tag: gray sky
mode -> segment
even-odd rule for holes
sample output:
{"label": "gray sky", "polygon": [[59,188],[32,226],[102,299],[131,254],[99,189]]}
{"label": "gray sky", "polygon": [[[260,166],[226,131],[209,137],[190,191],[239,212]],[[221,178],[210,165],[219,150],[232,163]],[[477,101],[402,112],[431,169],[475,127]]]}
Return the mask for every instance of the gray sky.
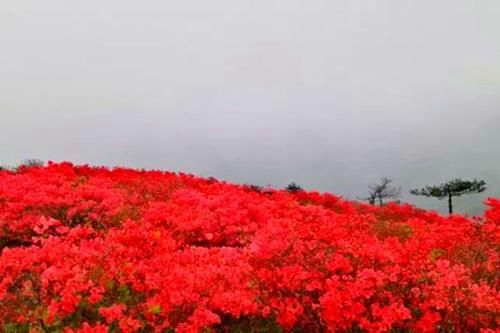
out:
{"label": "gray sky", "polygon": [[[334,192],[351,198],[364,194],[367,184],[389,175],[405,189],[458,177],[483,177],[491,183],[488,195],[500,195],[500,2],[496,0],[393,0],[297,1],[293,0],[131,1],[119,0],[51,1],[0,0],[0,163],[13,164],[28,157],[104,165],[120,165],[181,171],[233,181],[281,187],[294,180],[307,188]],[[404,197],[424,207],[442,208],[442,202]],[[474,197],[472,204],[476,210],[481,197]]]}

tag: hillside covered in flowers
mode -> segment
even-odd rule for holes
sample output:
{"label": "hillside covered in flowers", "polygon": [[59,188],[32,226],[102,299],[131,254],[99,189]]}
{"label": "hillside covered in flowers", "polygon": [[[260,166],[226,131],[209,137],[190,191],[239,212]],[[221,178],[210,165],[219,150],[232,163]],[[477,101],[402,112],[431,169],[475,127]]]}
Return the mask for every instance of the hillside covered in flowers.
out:
{"label": "hillside covered in flowers", "polygon": [[500,200],[490,198],[485,217],[443,216],[407,205],[390,204],[380,208],[344,200],[334,195],[302,191],[267,190],[175,173],[75,166],[69,163],[51,163],[46,167],[22,168],[15,172],[0,170],[0,332],[406,332],[497,332],[500,324],[500,295],[499,290]]}

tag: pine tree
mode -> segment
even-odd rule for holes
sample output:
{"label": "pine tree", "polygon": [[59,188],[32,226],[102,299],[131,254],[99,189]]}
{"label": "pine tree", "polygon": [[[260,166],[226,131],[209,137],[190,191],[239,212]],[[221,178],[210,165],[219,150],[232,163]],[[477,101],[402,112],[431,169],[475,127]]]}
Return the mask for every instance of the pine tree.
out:
{"label": "pine tree", "polygon": [[469,194],[480,193],[486,190],[486,182],[483,180],[478,180],[474,179],[471,181],[465,181],[461,179],[456,179],[439,185],[427,186],[421,189],[416,189],[410,190],[410,194],[430,197],[434,197],[440,199],[448,198],[448,202],[449,214],[453,214],[453,197],[458,197],[462,195]]}

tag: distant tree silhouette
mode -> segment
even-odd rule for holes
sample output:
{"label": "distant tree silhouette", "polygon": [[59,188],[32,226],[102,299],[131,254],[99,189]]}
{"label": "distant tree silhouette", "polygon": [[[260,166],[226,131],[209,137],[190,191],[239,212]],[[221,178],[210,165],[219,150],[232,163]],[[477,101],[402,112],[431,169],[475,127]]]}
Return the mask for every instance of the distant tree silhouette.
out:
{"label": "distant tree silhouette", "polygon": [[370,194],[366,197],[357,197],[357,199],[365,201],[368,201],[369,204],[374,206],[377,198],[374,192],[370,190],[369,193]]}
{"label": "distant tree silhouette", "polygon": [[284,188],[289,192],[291,192],[293,193],[304,190],[302,188],[302,187],[294,182],[293,182],[289,184]]}
{"label": "distant tree silhouette", "polygon": [[39,159],[27,159],[23,161],[22,161],[19,167],[37,167],[44,166],[44,161],[43,161]]}
{"label": "distant tree silhouette", "polygon": [[262,192],[264,188],[261,186],[256,185],[252,184],[245,184],[243,187],[247,189],[248,191],[257,192]]}
{"label": "distant tree silhouette", "polygon": [[206,179],[206,180],[209,184],[213,184],[218,182],[218,180],[214,177],[211,176]]}
{"label": "distant tree silhouette", "polygon": [[478,180],[474,179],[471,181],[465,181],[461,179],[456,179],[439,185],[427,186],[421,189],[414,189],[410,190],[410,194],[429,197],[434,197],[440,199],[448,198],[448,202],[449,214],[453,214],[453,197],[458,197],[462,195],[469,194],[480,193],[486,190],[486,182],[483,180]]}
{"label": "distant tree silhouette", "polygon": [[375,205],[377,200],[381,207],[384,203],[384,199],[392,198],[394,199],[399,197],[401,193],[401,188],[391,186],[392,180],[386,177],[382,177],[379,184],[372,184],[368,186],[369,188],[369,195],[361,199],[368,201],[370,205]]}

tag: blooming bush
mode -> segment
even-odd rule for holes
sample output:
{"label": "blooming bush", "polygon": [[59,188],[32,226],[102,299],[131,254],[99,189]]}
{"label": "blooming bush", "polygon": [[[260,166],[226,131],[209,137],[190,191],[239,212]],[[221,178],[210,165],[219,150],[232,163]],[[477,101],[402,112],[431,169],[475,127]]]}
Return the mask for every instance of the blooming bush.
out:
{"label": "blooming bush", "polygon": [[445,217],[406,205],[390,204],[381,208],[346,201],[334,195],[302,191],[261,190],[183,174],[74,166],[69,163],[50,164],[46,167],[22,168],[16,172],[0,171],[0,331],[11,332],[344,332],[494,332],[500,324],[500,296],[499,291],[500,201],[492,198],[487,202],[489,209],[481,220],[458,216]]}

